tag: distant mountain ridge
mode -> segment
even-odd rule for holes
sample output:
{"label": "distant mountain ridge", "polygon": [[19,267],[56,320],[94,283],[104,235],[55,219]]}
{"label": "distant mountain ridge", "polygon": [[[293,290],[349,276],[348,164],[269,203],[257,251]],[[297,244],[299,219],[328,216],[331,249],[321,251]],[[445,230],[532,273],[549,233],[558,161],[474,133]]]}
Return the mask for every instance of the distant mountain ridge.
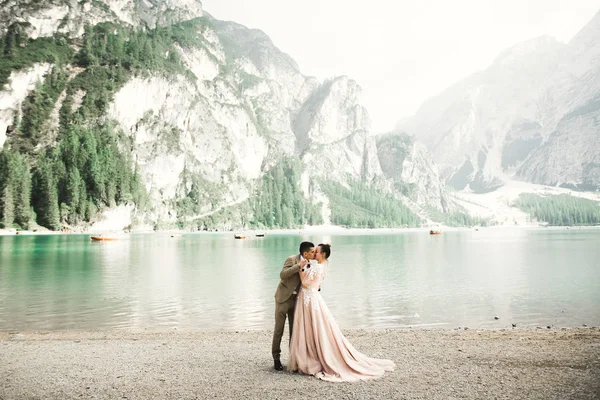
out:
{"label": "distant mountain ridge", "polygon": [[600,75],[600,12],[566,45],[546,36],[521,43],[501,53],[489,68],[470,76],[425,102],[413,117],[402,120],[398,127],[424,142],[439,165],[442,176],[455,189],[469,188],[477,192],[484,192],[495,189],[507,179],[515,178],[539,184],[564,186],[580,190],[597,190],[600,186],[600,127],[599,123]]}

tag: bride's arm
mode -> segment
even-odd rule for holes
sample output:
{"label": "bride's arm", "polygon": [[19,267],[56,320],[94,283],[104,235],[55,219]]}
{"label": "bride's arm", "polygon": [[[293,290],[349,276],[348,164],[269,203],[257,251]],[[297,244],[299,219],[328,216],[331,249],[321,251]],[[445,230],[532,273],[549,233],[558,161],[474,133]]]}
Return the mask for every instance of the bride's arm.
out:
{"label": "bride's arm", "polygon": [[300,269],[300,276],[302,284],[309,284],[316,279],[317,275],[314,272],[314,266],[311,272],[311,264],[307,264],[307,265]]}
{"label": "bride's arm", "polygon": [[321,283],[325,280],[327,273],[327,264],[325,263],[322,267],[322,273],[323,273],[321,281],[319,285],[319,289],[317,290],[321,291]]}

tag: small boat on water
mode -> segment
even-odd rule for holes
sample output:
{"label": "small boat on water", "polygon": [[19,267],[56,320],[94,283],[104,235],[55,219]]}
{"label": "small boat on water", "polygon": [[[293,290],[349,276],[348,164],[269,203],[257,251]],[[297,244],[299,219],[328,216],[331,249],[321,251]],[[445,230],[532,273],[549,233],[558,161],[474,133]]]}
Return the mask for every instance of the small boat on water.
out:
{"label": "small boat on water", "polygon": [[429,231],[430,235],[439,235],[443,232],[440,231],[432,230]]}
{"label": "small boat on water", "polygon": [[259,233],[255,233],[257,234],[254,236],[259,237],[265,237],[265,233],[263,232]]}
{"label": "small boat on water", "polygon": [[90,236],[90,239],[93,241],[113,241],[118,239],[115,237],[111,237],[99,235],[97,236]]}
{"label": "small boat on water", "polygon": [[242,234],[234,234],[234,238],[237,239],[246,239],[246,236]]}

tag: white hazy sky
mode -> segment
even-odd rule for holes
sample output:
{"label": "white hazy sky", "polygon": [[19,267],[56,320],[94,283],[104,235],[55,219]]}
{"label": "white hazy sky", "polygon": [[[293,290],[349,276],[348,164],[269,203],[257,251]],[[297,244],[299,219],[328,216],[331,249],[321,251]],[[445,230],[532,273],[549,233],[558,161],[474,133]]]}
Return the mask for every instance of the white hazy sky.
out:
{"label": "white hazy sky", "polygon": [[424,100],[437,94],[458,80],[487,67],[501,51],[519,42],[546,34],[566,43],[600,10],[600,2],[596,0],[374,0],[367,1],[339,0],[202,0],[203,8],[217,19],[235,21],[251,28],[258,28],[268,34],[276,46],[296,60],[302,73],[322,79],[344,74],[356,80],[363,89],[363,102],[372,117],[374,133],[390,130],[401,117],[412,115]]}

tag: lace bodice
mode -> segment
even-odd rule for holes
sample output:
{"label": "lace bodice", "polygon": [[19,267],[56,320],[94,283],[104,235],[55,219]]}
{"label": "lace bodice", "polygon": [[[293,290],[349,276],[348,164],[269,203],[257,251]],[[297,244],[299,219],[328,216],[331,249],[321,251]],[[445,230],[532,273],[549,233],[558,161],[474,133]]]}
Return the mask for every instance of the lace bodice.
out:
{"label": "lace bodice", "polygon": [[325,277],[326,271],[325,264],[315,264],[310,266],[310,268],[305,267],[303,273],[301,270],[300,275],[303,288],[319,288],[321,284]]}
{"label": "lace bodice", "polygon": [[300,276],[302,284],[302,290],[304,294],[304,305],[307,306],[312,303],[313,308],[318,309],[319,305],[319,301],[312,301],[314,296],[318,296],[318,290],[326,275],[326,264],[314,264],[300,272]]}

